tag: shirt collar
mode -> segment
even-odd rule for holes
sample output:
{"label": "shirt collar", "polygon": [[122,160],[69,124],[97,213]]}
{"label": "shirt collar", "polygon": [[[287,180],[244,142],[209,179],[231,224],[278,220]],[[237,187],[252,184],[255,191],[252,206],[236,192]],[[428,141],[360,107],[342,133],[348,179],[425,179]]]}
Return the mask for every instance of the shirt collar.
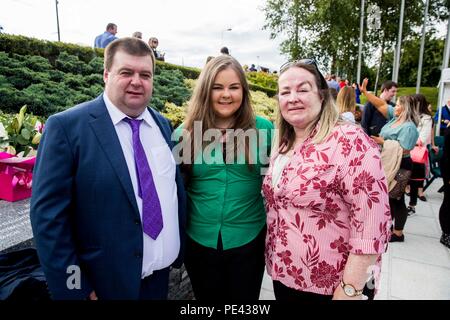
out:
{"label": "shirt collar", "polygon": [[[125,118],[131,118],[124,113],[116,106],[110,100],[105,92],[103,95],[103,99],[107,108],[109,114],[112,120],[114,126],[118,124],[120,122]],[[152,117],[148,109],[147,107],[137,118],[134,119],[142,120],[146,123],[151,127],[152,127]]]}

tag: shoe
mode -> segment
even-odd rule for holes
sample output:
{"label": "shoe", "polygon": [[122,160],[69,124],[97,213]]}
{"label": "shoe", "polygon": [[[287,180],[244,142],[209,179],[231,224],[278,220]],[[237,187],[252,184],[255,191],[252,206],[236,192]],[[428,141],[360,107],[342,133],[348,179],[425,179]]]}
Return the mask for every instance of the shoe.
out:
{"label": "shoe", "polygon": [[412,216],[416,214],[415,207],[410,206],[409,205],[407,209],[408,213],[408,216]]}
{"label": "shoe", "polygon": [[440,243],[441,243],[445,246],[450,249],[450,234],[445,234],[443,233],[440,239]]}
{"label": "shoe", "polygon": [[424,195],[417,197],[422,201],[426,202],[427,200],[425,196]]}
{"label": "shoe", "polygon": [[404,235],[399,236],[394,233],[392,233],[389,242],[404,242]]}

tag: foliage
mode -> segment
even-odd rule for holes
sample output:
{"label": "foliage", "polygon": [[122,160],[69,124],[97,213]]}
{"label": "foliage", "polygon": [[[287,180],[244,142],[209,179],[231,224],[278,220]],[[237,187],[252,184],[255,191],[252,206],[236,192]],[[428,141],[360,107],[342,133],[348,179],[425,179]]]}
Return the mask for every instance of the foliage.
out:
{"label": "foliage", "polygon": [[276,111],[278,108],[277,100],[273,98],[269,98],[266,94],[260,91],[251,91],[251,102],[253,107],[256,114],[265,117],[271,121],[275,121],[276,117]]}
{"label": "foliage", "polygon": [[169,119],[173,127],[176,128],[180,125],[182,124],[186,117],[187,109],[187,103],[184,103],[181,107],[174,104],[175,103],[168,103],[170,102],[166,103],[164,111],[161,114],[167,118],[168,119]]}
{"label": "foliage", "polygon": [[[444,40],[427,37],[425,43],[423,61],[421,85],[426,86],[437,86],[441,75],[441,67],[444,49]],[[404,41],[402,45],[402,52],[398,77],[400,86],[415,86],[417,81],[418,65],[420,49],[420,43],[421,39],[418,37],[413,39]],[[386,53],[385,63],[383,63],[383,67],[380,71],[380,77],[386,79],[392,78],[392,70],[393,52],[394,51],[390,50]]]}
{"label": "foliage", "polygon": [[24,56],[28,55],[33,56],[40,56],[49,60],[53,64],[60,54],[60,53],[64,51],[71,55],[75,55],[83,62],[87,63],[95,57],[103,57],[104,49],[94,49],[90,47],[82,46],[61,42],[53,42],[29,37],[14,35],[0,34],[0,51],[11,53],[15,53]]}
{"label": "foliage", "polygon": [[27,156],[32,152],[36,150],[40,140],[42,129],[40,126],[41,121],[35,116],[26,113],[27,106],[23,106],[20,110],[18,114],[10,115],[0,113],[0,151],[6,151],[9,153],[14,154],[23,152],[23,156]]}
{"label": "foliage", "polygon": [[[264,28],[271,31],[271,38],[283,37],[287,39],[281,43],[280,51],[288,55],[292,60],[307,57],[314,57],[322,64],[327,66],[331,63],[331,72],[335,73],[339,69],[339,75],[352,79],[356,73],[360,23],[360,0],[342,0],[338,2],[327,0],[288,0],[268,0],[263,10],[265,15],[266,21]],[[380,29],[375,29],[368,21],[366,13],[362,66],[375,57],[378,61],[378,48],[382,51],[382,58],[385,48],[391,48],[395,43],[398,36],[398,23],[400,15],[400,1],[394,0],[368,0],[365,5],[366,10],[373,5],[377,5],[380,18]],[[423,8],[424,4],[422,0],[411,0],[406,4],[403,26],[403,39],[409,39],[416,35],[422,23]],[[447,17],[449,0],[431,0],[429,12],[431,25],[433,26]]]}
{"label": "foliage", "polygon": [[199,77],[201,70],[197,68],[195,68],[180,66],[172,64],[166,62],[162,62],[157,60],[156,63],[156,73],[158,70],[175,70],[179,71],[188,79],[196,79]]}
{"label": "foliage", "polygon": [[191,92],[185,84],[183,75],[180,70],[167,70],[161,69],[156,71],[154,79],[154,89],[153,96],[151,101],[151,105],[161,112],[164,108],[167,101],[177,105],[181,105],[189,99],[191,95]]}
{"label": "foliage", "polygon": [[248,81],[253,84],[267,88],[277,90],[277,85],[278,77],[274,75],[263,72],[247,72],[246,75]]}

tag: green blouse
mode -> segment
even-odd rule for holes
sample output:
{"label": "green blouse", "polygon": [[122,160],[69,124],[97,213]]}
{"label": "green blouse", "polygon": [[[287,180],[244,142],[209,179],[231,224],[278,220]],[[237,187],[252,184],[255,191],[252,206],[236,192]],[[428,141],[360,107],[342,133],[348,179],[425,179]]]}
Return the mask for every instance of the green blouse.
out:
{"label": "green blouse", "polygon": [[397,120],[394,114],[394,108],[390,105],[388,111],[388,116],[390,120],[382,129],[379,134],[386,140],[397,140],[403,149],[408,150],[412,150],[416,143],[419,136],[419,133],[415,124],[411,121],[405,122],[398,126],[394,128],[392,127],[393,123]]}
{"label": "green blouse", "polygon": [[[250,143],[251,155],[257,155],[257,162],[250,168],[245,162],[245,158],[242,154],[234,163],[223,163],[222,144],[218,144],[216,148],[206,148],[204,153],[212,157],[213,161],[208,161],[208,164],[203,161],[205,157],[199,154],[194,163],[187,188],[188,202],[188,214],[187,233],[193,240],[206,247],[217,248],[218,237],[220,232],[224,250],[238,247],[246,244],[255,238],[265,225],[266,217],[261,188],[263,177],[263,170],[268,166],[272,137],[273,123],[257,115],[256,120],[256,128],[259,136]],[[176,130],[176,134],[181,135],[181,126]]]}

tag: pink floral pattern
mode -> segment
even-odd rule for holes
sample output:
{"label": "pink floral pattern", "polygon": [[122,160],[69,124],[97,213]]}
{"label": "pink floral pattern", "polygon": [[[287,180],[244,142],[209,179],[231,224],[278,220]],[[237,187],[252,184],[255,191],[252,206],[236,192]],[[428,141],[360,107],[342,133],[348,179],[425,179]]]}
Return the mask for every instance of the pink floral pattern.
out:
{"label": "pink floral pattern", "polygon": [[[339,284],[349,254],[380,254],[386,252],[391,222],[386,181],[381,165],[379,149],[360,128],[349,124],[345,124],[336,127],[326,141],[320,144],[313,144],[310,138],[295,150],[290,162],[286,165],[275,187],[272,182],[272,168],[274,160],[279,154],[274,154],[262,188],[265,198],[268,231],[266,239],[266,268],[272,278],[294,289],[330,295]],[[377,263],[381,265],[381,257]]]}

